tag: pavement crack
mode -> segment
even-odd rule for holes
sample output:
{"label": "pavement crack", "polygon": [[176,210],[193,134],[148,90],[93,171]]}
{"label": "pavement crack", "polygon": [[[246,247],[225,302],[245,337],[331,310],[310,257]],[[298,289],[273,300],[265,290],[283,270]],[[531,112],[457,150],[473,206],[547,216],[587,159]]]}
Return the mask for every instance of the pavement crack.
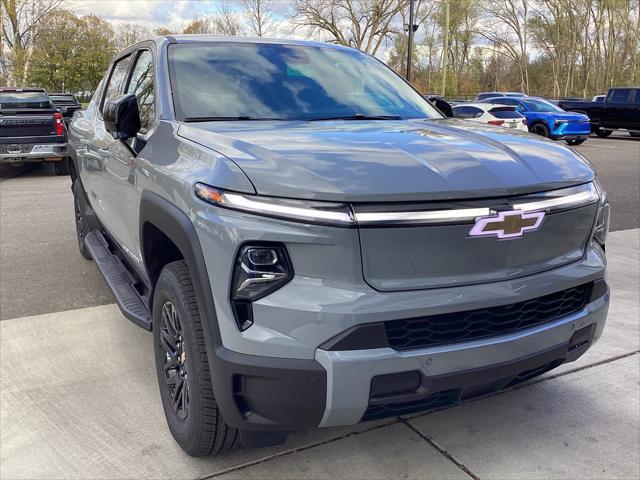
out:
{"label": "pavement crack", "polygon": [[524,388],[571,374],[596,367],[620,360],[640,353],[640,350],[635,350],[606,359],[559,373],[546,376],[517,385],[485,395],[465,400],[455,404],[433,409],[423,413],[412,415],[407,419],[417,418],[430,415],[441,411],[459,407],[465,405],[496,396],[501,395]]}
{"label": "pavement crack", "polygon": [[420,430],[415,427],[408,421],[404,419],[401,419],[400,422],[404,424],[426,442],[438,451],[442,455],[452,462],[469,476],[475,480],[480,480],[480,477],[473,473],[468,467],[458,460],[452,455],[442,447],[435,442],[429,435],[423,434]]}
{"label": "pavement crack", "polygon": [[402,419],[396,418],[391,421],[362,430],[349,432],[343,435],[318,442],[302,446],[279,452],[251,461],[237,465],[206,475],[199,477],[200,480],[205,480],[217,477],[232,472],[244,469],[282,457],[314,448],[354,436],[366,433],[392,425],[402,423]]}

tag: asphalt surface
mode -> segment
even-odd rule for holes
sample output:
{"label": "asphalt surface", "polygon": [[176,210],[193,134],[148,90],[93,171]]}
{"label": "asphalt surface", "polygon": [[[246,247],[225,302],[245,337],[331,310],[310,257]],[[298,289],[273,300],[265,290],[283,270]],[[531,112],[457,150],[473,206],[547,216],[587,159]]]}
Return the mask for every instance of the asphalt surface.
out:
{"label": "asphalt surface", "polygon": [[[84,259],[78,252],[74,225],[73,204],[69,177],[55,177],[52,165],[30,166],[19,169],[9,166],[0,166],[0,320],[106,304],[114,302],[112,295],[93,263]],[[605,187],[608,191],[612,205],[611,231],[640,227],[640,139],[634,139],[625,133],[616,133],[607,139],[593,137],[574,149],[582,153],[594,164]]]}

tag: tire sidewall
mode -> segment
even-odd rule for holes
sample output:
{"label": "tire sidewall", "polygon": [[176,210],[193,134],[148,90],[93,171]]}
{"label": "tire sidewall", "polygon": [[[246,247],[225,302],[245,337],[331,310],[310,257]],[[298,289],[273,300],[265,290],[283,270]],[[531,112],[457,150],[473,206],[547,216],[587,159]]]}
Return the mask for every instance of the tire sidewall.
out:
{"label": "tire sidewall", "polygon": [[[200,380],[197,375],[202,366],[196,365],[197,356],[194,352],[194,333],[190,315],[184,302],[178,279],[170,270],[164,269],[157,283],[154,295],[153,306],[153,334],[154,354],[159,390],[167,423],[176,441],[188,452],[198,440],[198,428],[201,421],[201,409],[204,400],[200,396]],[[166,301],[171,301],[176,309],[182,328],[182,335],[186,353],[185,363],[188,379],[187,385],[189,396],[188,412],[185,419],[180,419],[173,410],[169,390],[166,384],[164,374],[164,352],[162,348],[160,339],[162,308]]]}
{"label": "tire sidewall", "polygon": [[540,123],[537,123],[533,125],[531,129],[531,133],[541,136],[545,138],[549,138],[549,130],[544,124]]}

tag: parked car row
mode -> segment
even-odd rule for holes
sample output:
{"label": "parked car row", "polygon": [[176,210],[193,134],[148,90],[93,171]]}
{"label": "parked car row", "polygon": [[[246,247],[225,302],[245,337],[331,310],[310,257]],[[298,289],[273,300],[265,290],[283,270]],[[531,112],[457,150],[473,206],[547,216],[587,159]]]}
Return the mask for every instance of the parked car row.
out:
{"label": "parked car row", "polygon": [[427,97],[440,111],[450,116],[492,125],[527,130],[532,133],[555,140],[564,140],[570,145],[580,145],[593,133],[601,137],[607,137],[615,130],[627,130],[632,137],[640,137],[640,87],[617,87],[609,90],[608,95],[595,95],[592,100],[569,98],[547,100],[539,97],[532,97],[520,92],[480,92],[472,102],[452,101],[448,109],[446,100],[442,96],[431,95]]}
{"label": "parked car row", "polygon": [[56,175],[68,175],[67,146],[67,133],[65,125],[65,115],[69,118],[70,113],[65,110],[63,114],[56,106],[51,98],[43,88],[10,88],[2,87],[0,91],[0,164],[22,165],[26,163],[41,162],[54,162]]}
{"label": "parked car row", "polygon": [[49,94],[42,88],[35,87],[17,88],[1,87],[0,95],[0,164],[10,164],[16,166],[37,162],[53,162],[56,175],[68,175],[67,128],[74,113],[82,108],[74,95],[65,93],[55,93]]}

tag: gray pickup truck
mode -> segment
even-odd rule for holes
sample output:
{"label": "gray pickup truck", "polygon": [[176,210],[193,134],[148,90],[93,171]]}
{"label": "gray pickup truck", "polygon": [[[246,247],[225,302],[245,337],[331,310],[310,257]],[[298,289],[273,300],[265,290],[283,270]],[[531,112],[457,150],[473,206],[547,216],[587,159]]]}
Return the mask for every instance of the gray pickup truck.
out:
{"label": "gray pickup truck", "polygon": [[417,91],[375,58],[353,49],[320,43],[179,35],[161,37],[133,45],[117,55],[87,109],[76,114],[70,126],[71,172],[80,253],[94,260],[110,286],[124,316],[153,333],[157,377],[168,426],[179,445],[192,456],[221,453],[239,443],[246,447],[283,443],[289,431],[344,425],[440,408],[516,385],[581,356],[602,334],[609,304],[605,250],[610,205],[591,165],[578,153],[525,133],[443,117]]}
{"label": "gray pickup truck", "polygon": [[41,88],[13,88],[1,87],[0,92],[0,163],[4,164],[9,163],[17,166],[32,162],[54,162],[56,175],[68,175],[67,150],[67,136],[62,114],[55,108],[45,90]]}

